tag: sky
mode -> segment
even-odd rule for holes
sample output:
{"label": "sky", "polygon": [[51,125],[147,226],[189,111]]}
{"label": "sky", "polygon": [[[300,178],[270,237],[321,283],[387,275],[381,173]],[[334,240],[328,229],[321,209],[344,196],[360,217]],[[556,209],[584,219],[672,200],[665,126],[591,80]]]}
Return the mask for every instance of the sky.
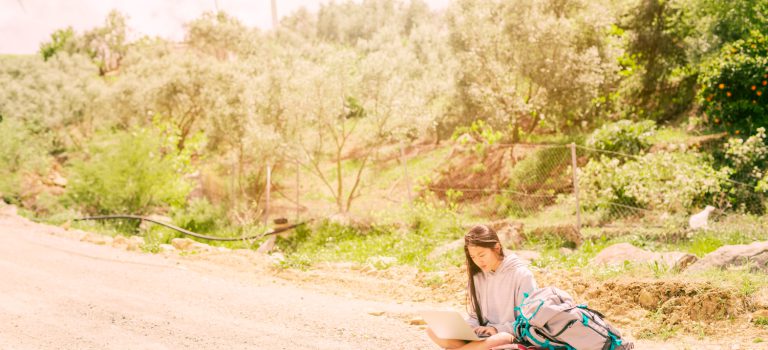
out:
{"label": "sky", "polygon": [[[128,16],[128,26],[132,31],[129,35],[135,38],[145,35],[159,36],[174,40],[183,40],[183,23],[198,17],[206,11],[222,10],[236,17],[247,26],[254,26],[264,29],[271,28],[271,0],[0,0],[0,54],[29,54],[37,52],[41,43],[49,40],[53,31],[71,26],[78,34],[102,24],[110,10],[116,9]],[[277,0],[277,10],[279,18],[303,7],[315,12],[327,0]],[[432,8],[439,9],[446,8],[450,0],[425,0]]]}

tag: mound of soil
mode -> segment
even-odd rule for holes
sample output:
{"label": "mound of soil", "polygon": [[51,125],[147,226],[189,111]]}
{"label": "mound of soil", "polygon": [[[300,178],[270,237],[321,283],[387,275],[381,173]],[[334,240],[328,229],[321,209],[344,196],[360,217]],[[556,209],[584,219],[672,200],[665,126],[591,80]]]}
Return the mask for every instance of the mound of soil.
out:
{"label": "mound of soil", "polygon": [[508,168],[510,147],[489,147],[484,155],[480,156],[473,151],[460,147],[455,147],[452,151],[448,163],[442,166],[436,180],[426,188],[435,193],[438,198],[442,200],[446,198],[448,189],[454,189],[462,192],[462,196],[455,200],[462,202],[475,200],[496,193],[508,182],[509,176]]}

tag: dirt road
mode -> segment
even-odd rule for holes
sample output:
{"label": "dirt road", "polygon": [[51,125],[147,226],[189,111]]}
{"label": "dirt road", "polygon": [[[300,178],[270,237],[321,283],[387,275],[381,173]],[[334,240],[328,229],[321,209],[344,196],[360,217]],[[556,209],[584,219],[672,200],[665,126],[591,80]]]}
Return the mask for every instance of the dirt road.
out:
{"label": "dirt road", "polygon": [[[433,306],[426,303],[396,302],[380,295],[392,295],[392,290],[381,293],[370,288],[391,288],[407,294],[409,289],[392,281],[366,282],[361,278],[350,293],[348,286],[330,277],[299,284],[300,278],[283,279],[247,264],[230,264],[233,252],[197,259],[173,254],[165,256],[133,252],[67,238],[67,231],[60,228],[32,223],[19,217],[0,214],[0,349],[351,349],[437,349],[428,341],[419,327],[407,325],[408,318],[418,310]],[[636,341],[637,349],[732,349],[768,349],[768,344],[752,342],[752,337],[736,339],[683,336],[663,342],[651,341]],[[767,333],[754,338],[768,339]]]}
{"label": "dirt road", "polygon": [[396,313],[414,306],[404,304],[373,302],[325,294],[293,286],[272,277],[236,278],[229,273],[222,276],[207,269],[200,269],[182,259],[124,251],[47,234],[44,226],[0,216],[0,349],[433,349],[417,327],[407,325],[403,320],[386,316],[372,316],[367,311],[374,310]]}

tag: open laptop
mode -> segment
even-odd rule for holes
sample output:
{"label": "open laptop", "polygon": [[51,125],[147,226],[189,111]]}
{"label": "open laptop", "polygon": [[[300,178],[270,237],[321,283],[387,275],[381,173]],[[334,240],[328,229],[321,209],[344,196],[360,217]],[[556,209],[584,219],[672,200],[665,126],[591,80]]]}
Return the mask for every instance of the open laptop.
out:
{"label": "open laptop", "polygon": [[423,310],[419,313],[437,337],[444,339],[457,339],[473,341],[485,339],[483,336],[479,336],[474,332],[472,328],[462,317],[458,312],[449,310]]}

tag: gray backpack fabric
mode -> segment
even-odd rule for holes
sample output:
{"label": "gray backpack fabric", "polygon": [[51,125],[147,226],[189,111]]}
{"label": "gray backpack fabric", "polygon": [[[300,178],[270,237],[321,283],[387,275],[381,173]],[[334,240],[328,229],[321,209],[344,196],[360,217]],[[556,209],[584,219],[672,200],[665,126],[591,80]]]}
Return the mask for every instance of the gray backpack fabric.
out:
{"label": "gray backpack fabric", "polygon": [[583,304],[577,306],[571,296],[566,292],[554,287],[545,287],[526,294],[521,304],[516,308],[518,315],[513,328],[517,341],[550,350],[626,350],[634,348],[632,343],[623,342],[619,331],[607,323],[601,313],[590,309]]}

